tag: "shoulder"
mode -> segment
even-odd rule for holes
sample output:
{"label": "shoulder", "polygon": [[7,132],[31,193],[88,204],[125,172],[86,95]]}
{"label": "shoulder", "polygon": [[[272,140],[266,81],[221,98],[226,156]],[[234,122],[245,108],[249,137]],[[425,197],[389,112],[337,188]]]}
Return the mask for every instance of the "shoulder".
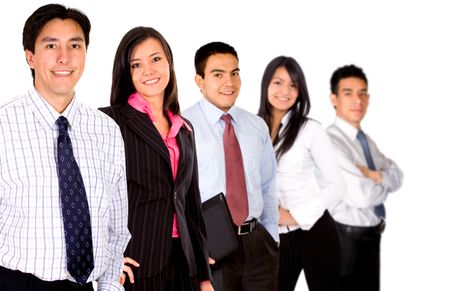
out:
{"label": "shoulder", "polygon": [[182,112],[182,116],[186,119],[190,120],[191,121],[197,119],[200,112],[200,107],[199,102],[198,102],[193,105],[189,107],[185,110]]}
{"label": "shoulder", "polygon": [[82,117],[83,122],[88,123],[95,126],[96,128],[100,128],[107,129],[114,131],[118,130],[118,127],[116,122],[108,115],[107,115],[105,111],[102,111],[91,107],[81,103],[79,103],[78,110]]}
{"label": "shoulder", "polygon": [[268,129],[267,125],[263,119],[259,116],[246,110],[239,107],[235,107],[235,112],[240,123],[243,123],[243,126],[248,127],[253,127],[264,132],[268,131]]}
{"label": "shoulder", "polygon": [[14,112],[18,107],[22,108],[26,107],[29,101],[26,94],[24,94],[15,97],[7,102],[0,105],[0,117],[8,116],[7,115],[11,113],[9,112]]}
{"label": "shoulder", "polygon": [[116,105],[112,106],[102,107],[98,108],[98,110],[112,117],[116,115],[121,111],[122,105]]}
{"label": "shoulder", "polygon": [[319,132],[323,132],[325,131],[322,126],[322,125],[319,121],[309,118],[307,118],[301,130],[301,131],[311,133]]}

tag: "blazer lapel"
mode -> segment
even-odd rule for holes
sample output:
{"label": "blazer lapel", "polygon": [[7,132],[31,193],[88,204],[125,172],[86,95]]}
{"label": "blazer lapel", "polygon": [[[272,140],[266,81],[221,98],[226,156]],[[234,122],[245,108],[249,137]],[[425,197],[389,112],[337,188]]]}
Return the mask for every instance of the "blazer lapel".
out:
{"label": "blazer lapel", "polygon": [[128,126],[141,138],[156,150],[166,161],[170,166],[170,159],[168,150],[155,126],[153,124],[147,115],[138,111],[128,104],[127,104],[122,108],[124,119]]}
{"label": "blazer lapel", "polygon": [[177,181],[179,177],[188,177],[192,175],[191,171],[193,156],[193,152],[194,150],[192,142],[193,136],[190,135],[193,133],[183,126],[180,130],[177,135],[177,141],[180,151],[180,155],[178,165]]}

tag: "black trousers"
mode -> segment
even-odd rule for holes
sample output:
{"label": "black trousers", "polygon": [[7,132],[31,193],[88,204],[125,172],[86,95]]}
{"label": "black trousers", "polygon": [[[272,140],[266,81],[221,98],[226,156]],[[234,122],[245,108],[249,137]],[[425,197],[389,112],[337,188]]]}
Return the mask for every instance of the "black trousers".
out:
{"label": "black trousers", "polygon": [[239,247],[237,251],[220,262],[213,269],[213,286],[215,291],[276,291],[279,257],[279,249],[277,244],[268,231],[259,223],[254,230],[249,234],[238,236],[239,243]]}
{"label": "black trousers", "polygon": [[339,290],[339,279],[342,261],[341,260],[341,250],[338,233],[335,222],[326,210],[323,215],[310,230],[306,231],[300,229],[284,234],[280,234],[280,265],[278,281],[278,291],[294,291],[298,278],[302,270],[304,270],[307,284],[310,291],[330,291]]}
{"label": "black trousers", "polygon": [[131,284],[128,279],[128,276],[124,286],[126,291],[200,291],[199,283],[196,277],[189,277],[189,268],[179,239],[172,239],[172,247],[171,256],[166,267],[159,273],[149,278],[135,278],[135,283]]}
{"label": "black trousers", "polygon": [[343,255],[343,262],[341,276],[341,290],[344,291],[380,291],[380,249],[381,233],[384,227],[377,226],[375,227],[354,227],[337,223],[340,236]]}
{"label": "black trousers", "polygon": [[10,270],[0,266],[0,290],[3,291],[94,291],[92,284],[93,283],[89,283],[82,285],[72,282],[68,280],[54,281],[44,281],[30,274],[17,271]]}

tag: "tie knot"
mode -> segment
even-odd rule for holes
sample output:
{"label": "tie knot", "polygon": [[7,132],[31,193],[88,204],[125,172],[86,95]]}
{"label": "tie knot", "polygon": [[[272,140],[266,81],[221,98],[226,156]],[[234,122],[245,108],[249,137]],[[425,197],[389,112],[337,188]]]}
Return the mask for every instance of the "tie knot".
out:
{"label": "tie knot", "polygon": [[226,124],[231,124],[231,115],[229,114],[223,114],[221,117],[222,120],[225,121]]}
{"label": "tie knot", "polygon": [[361,130],[359,130],[357,134],[357,138],[360,142],[364,142],[366,141],[366,137],[363,131]]}
{"label": "tie knot", "polygon": [[56,121],[57,126],[58,125],[60,133],[65,132],[67,132],[68,126],[68,121],[64,116],[60,116]]}

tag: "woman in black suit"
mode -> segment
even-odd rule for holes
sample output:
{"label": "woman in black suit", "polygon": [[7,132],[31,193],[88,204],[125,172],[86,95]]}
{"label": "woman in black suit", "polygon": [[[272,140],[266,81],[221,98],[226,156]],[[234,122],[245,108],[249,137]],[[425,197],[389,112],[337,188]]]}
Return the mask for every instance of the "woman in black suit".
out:
{"label": "woman in black suit", "polygon": [[129,220],[128,224],[132,238],[125,252],[125,264],[124,269],[130,275],[127,281],[123,275],[121,280],[127,290],[199,290],[203,291],[212,290],[204,222],[202,216],[198,180],[197,162],[193,132],[191,124],[180,116],[177,87],[172,54],[170,47],[162,35],[151,27],[135,27],[125,34],[118,47],[114,61],[110,107],[100,109],[114,119],[120,127],[125,144],[129,203]]}

